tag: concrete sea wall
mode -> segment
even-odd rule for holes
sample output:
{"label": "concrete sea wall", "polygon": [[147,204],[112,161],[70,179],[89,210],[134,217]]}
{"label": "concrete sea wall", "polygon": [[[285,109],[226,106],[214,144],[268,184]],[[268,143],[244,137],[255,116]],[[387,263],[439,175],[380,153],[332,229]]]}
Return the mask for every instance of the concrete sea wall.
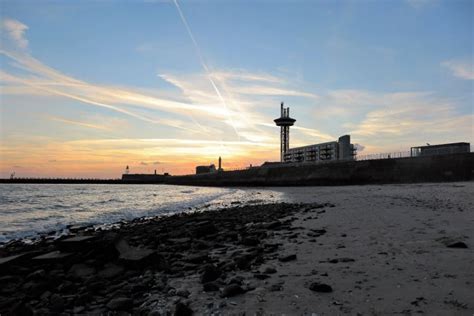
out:
{"label": "concrete sea wall", "polygon": [[184,176],[175,176],[163,178],[161,183],[171,184],[217,186],[284,186],[307,185],[337,185],[360,184],[393,183],[435,182],[454,181],[466,181],[474,179],[474,153],[464,153],[462,154],[454,154],[434,156],[401,158],[373,160],[338,162],[319,164],[281,165],[266,167],[252,168],[247,170],[223,172],[218,173]]}

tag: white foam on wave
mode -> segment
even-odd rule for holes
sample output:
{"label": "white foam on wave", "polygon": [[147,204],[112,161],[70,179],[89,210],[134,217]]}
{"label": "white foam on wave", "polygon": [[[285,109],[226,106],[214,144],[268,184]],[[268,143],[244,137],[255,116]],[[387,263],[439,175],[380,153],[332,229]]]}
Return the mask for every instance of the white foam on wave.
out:
{"label": "white foam on wave", "polygon": [[16,239],[30,239],[53,232],[49,237],[54,238],[66,233],[69,225],[89,226],[94,225],[108,225],[122,221],[129,221],[137,218],[171,214],[202,209],[215,209],[226,206],[230,206],[232,201],[237,201],[242,204],[252,203],[256,200],[264,202],[274,202],[280,199],[278,193],[270,190],[250,189],[198,187],[161,185],[102,185],[75,184],[65,185],[43,184],[0,184],[0,200],[5,202],[0,207],[0,244]]}

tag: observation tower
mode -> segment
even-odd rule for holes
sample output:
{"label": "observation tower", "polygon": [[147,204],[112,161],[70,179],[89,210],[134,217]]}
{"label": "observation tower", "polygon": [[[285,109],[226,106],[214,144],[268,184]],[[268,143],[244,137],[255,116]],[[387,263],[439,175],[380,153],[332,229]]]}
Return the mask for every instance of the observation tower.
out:
{"label": "observation tower", "polygon": [[274,120],[274,121],[276,125],[281,127],[280,139],[281,147],[281,162],[284,162],[284,156],[287,151],[288,151],[289,147],[289,127],[294,125],[295,119],[289,117],[289,106],[288,108],[284,108],[284,104],[285,103],[281,102],[281,117],[278,118]]}

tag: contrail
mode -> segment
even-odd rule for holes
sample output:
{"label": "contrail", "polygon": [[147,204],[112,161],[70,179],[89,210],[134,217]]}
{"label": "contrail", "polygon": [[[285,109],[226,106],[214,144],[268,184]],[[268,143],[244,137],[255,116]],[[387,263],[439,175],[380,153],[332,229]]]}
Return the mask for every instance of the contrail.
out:
{"label": "contrail", "polygon": [[[217,86],[212,78],[210,70],[205,62],[200,49],[198,45],[183,13],[179,5],[177,0],[173,0],[182,21],[185,27],[197,53],[197,55],[203,68],[204,69],[209,80],[218,97],[224,106],[226,111],[228,111],[228,107],[226,101],[222,96]],[[234,130],[240,141],[240,136],[236,128],[231,115],[229,115],[229,119]]]}

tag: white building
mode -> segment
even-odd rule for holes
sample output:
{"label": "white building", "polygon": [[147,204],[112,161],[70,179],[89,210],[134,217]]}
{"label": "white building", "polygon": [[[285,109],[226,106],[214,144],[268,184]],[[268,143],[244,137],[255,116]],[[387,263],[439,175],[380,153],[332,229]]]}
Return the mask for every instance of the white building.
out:
{"label": "white building", "polygon": [[354,145],[350,143],[350,135],[346,135],[339,137],[338,141],[329,142],[288,149],[284,154],[284,162],[312,162],[316,161],[339,160],[353,160],[355,155],[355,149]]}

